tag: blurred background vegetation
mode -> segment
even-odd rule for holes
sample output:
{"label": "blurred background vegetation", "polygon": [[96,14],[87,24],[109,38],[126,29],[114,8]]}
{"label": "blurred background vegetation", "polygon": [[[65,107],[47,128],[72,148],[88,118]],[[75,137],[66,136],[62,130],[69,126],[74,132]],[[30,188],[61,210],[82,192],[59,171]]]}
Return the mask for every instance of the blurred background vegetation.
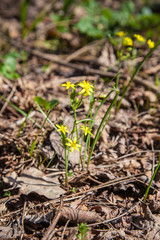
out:
{"label": "blurred background vegetation", "polygon": [[[16,19],[20,24],[21,36],[23,39],[27,37],[32,31],[32,33],[39,29],[43,22],[46,31],[44,44],[53,50],[57,50],[61,45],[63,50],[65,49],[63,40],[60,45],[60,40],[67,38],[67,39],[75,37],[79,38],[79,43],[72,44],[73,49],[86,44],[87,43],[94,40],[106,38],[108,35],[112,36],[118,31],[122,31],[127,32],[132,35],[138,33],[143,35],[147,38],[151,38],[154,40],[158,40],[160,33],[160,5],[159,1],[140,0],[140,1],[125,0],[115,1],[108,0],[103,1],[89,0],[65,0],[61,1],[57,0],[23,0],[19,1],[11,0],[1,0],[0,13],[1,18],[8,18],[14,24]],[[38,35],[37,39],[41,39],[41,35]],[[68,36],[67,33],[73,34]]]}

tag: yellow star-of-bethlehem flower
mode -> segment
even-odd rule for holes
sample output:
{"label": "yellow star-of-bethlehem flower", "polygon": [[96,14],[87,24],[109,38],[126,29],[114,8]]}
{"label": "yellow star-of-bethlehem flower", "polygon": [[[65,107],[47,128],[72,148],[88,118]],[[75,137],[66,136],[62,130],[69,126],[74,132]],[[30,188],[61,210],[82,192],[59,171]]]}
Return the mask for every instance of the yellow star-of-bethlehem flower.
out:
{"label": "yellow star-of-bethlehem flower", "polygon": [[147,43],[149,47],[150,48],[154,48],[155,44],[150,38],[147,42]]}
{"label": "yellow star-of-bethlehem flower", "polygon": [[67,131],[68,133],[67,126],[61,125],[56,124],[56,125],[58,129],[57,131],[59,131],[63,133],[64,135]]}
{"label": "yellow star-of-bethlehem flower", "polygon": [[68,91],[69,88],[73,88],[74,90],[75,86],[73,83],[72,85],[70,81],[69,81],[63,84],[61,84],[61,86],[65,86]]}
{"label": "yellow star-of-bethlehem flower", "polygon": [[127,34],[125,32],[121,31],[117,32],[116,35],[118,35],[119,37],[123,37]]}
{"label": "yellow star-of-bethlehem flower", "polygon": [[93,87],[89,82],[84,80],[84,81],[78,84],[80,86],[83,88],[79,93],[80,94],[84,94],[85,96],[88,95],[90,96],[93,91]]}
{"label": "yellow star-of-bethlehem flower", "polygon": [[92,129],[88,129],[90,128],[86,126],[86,128],[83,124],[81,127],[81,128],[84,132],[85,136],[88,134],[92,135],[93,136],[92,132],[91,134]]}
{"label": "yellow star-of-bethlehem flower", "polygon": [[67,141],[70,142],[65,144],[71,148],[71,154],[74,150],[74,149],[78,151],[81,150],[78,148],[81,148],[81,145],[77,144],[76,141],[77,141],[76,136],[73,141],[67,138]]}
{"label": "yellow star-of-bethlehem flower", "polygon": [[146,41],[143,36],[138,34],[134,34],[134,36],[137,40],[138,42],[143,43]]}
{"label": "yellow star-of-bethlehem flower", "polygon": [[133,40],[129,37],[125,37],[123,40],[123,45],[126,46],[133,46]]}

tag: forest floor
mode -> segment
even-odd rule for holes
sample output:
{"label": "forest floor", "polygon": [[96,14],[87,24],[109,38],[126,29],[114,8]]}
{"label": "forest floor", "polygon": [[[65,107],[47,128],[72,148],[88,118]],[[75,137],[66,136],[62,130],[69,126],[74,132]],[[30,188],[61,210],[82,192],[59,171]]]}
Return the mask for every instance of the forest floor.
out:
{"label": "forest floor", "polygon": [[[94,239],[98,240],[121,239],[155,239],[160,239],[160,169],[157,173],[153,181],[145,203],[143,201],[144,195],[151,178],[160,159],[160,107],[159,103],[160,89],[155,79],[160,79],[160,46],[156,49],[145,63],[129,88],[119,110],[114,106],[111,111],[110,118],[98,140],[92,156],[88,171],[79,169],[79,156],[78,151],[74,151],[69,157],[69,188],[65,188],[65,162],[60,139],[50,122],[41,127],[45,118],[34,103],[34,97],[38,96],[50,101],[54,99],[59,102],[49,116],[50,121],[55,124],[63,122],[69,126],[73,126],[74,120],[69,98],[66,89],[60,85],[69,81],[74,84],[85,80],[95,84],[95,99],[101,95],[105,96],[113,86],[113,79],[119,70],[116,64],[117,57],[111,44],[107,39],[94,41],[82,47],[82,38],[73,33],[64,33],[59,36],[59,48],[56,52],[47,45],[47,39],[52,39],[55,35],[53,23],[49,21],[47,17],[37,25],[36,30],[27,35],[22,41],[20,23],[17,17],[17,6],[12,3],[12,8],[8,9],[4,3],[4,14],[0,18],[1,32],[0,47],[2,56],[13,50],[21,54],[17,59],[16,72],[20,75],[16,80],[10,80],[1,73],[0,78],[0,168],[1,175],[0,208],[0,239]],[[137,67],[149,50],[144,48],[140,56],[134,59],[134,62],[123,62],[119,82],[120,95],[118,101],[125,87],[131,78],[133,65]],[[114,92],[102,106],[97,116],[92,131],[93,135],[92,142],[103,116],[114,98]],[[77,120],[85,119],[88,111],[88,98],[85,99],[77,112]],[[35,14],[42,6],[35,5],[31,10],[30,15]],[[81,230],[87,231],[85,238],[77,237]],[[93,114],[100,103],[96,101]],[[31,155],[34,140],[36,144]],[[114,65],[109,71],[105,70]]]}

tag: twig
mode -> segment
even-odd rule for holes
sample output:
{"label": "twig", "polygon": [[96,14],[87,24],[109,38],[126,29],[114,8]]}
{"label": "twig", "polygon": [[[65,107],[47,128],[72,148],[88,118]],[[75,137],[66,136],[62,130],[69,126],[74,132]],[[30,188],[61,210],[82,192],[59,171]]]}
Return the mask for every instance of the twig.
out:
{"label": "twig", "polygon": [[[5,134],[1,134],[0,132],[0,140],[2,138],[7,140],[8,141],[9,141],[15,144],[16,146],[16,141],[18,141],[13,139],[9,136],[10,137],[3,135]],[[27,145],[28,144],[24,141],[22,141],[24,140],[20,138],[18,139],[22,144],[22,145],[26,147]],[[26,162],[26,161],[25,160],[25,162]]]}
{"label": "twig", "polygon": [[62,233],[61,239],[59,240],[63,240],[65,232],[69,222],[71,221],[69,219],[66,223]]}
{"label": "twig", "polygon": [[[18,43],[14,40],[13,39],[10,43],[16,47],[21,49],[22,48],[29,53],[41,58],[45,59],[45,60],[53,62],[66,67],[72,68],[81,72],[88,74],[98,75],[102,77],[115,78],[116,74],[111,72],[107,72],[91,68],[90,67],[78,64],[69,63],[65,60],[56,55],[44,53],[39,51],[40,50],[35,50],[23,45],[22,47],[22,44],[18,42]],[[157,87],[148,81],[138,76],[135,76],[134,78],[134,82],[144,86],[145,88],[150,89],[154,92],[160,94],[160,88]],[[121,72],[120,78],[125,80],[127,79],[128,75],[122,74]]]}
{"label": "twig", "polygon": [[26,207],[26,205],[27,203],[25,199],[24,206],[22,217],[22,233],[20,237],[21,240],[23,239],[24,233],[24,219]]}
{"label": "twig", "polygon": [[8,104],[8,103],[14,94],[15,91],[17,86],[15,85],[17,84],[15,84],[12,89],[12,90],[9,95],[7,99],[7,101],[6,101],[1,109],[0,114],[2,114],[5,110]]}
{"label": "twig", "polygon": [[152,164],[152,176],[154,174],[155,166],[155,158],[154,149],[153,140],[151,140],[151,145],[153,153],[152,156],[152,161],[153,159]]}
{"label": "twig", "polygon": [[[139,154],[151,152],[152,154],[152,152],[155,153],[160,153],[160,150],[141,150],[143,151],[139,151],[127,154],[115,159],[109,159],[110,162],[112,160],[117,161],[125,158]],[[97,155],[92,157],[92,159],[93,159],[100,156],[107,153],[102,152],[98,154]],[[103,167],[102,168],[110,166],[113,166],[111,165],[101,165],[103,166],[98,166],[98,168],[101,167],[99,168]]]}
{"label": "twig", "polygon": [[41,239],[44,240],[48,240],[52,239],[53,235],[54,237],[55,230],[54,232],[55,227],[61,216],[61,212],[62,206],[63,204],[62,199],[61,197],[60,205],[58,210],[56,214],[55,215],[54,219],[53,219],[51,224],[47,230],[44,234],[43,238]]}
{"label": "twig", "polygon": [[[93,69],[87,66],[85,66],[78,64],[69,63],[55,55],[54,56],[49,54],[43,53],[37,50],[30,50],[30,53],[38,57],[40,57],[46,60],[55,62],[56,63],[67,67],[72,68],[84,73],[84,72],[87,74],[91,74],[98,75],[102,77],[106,77],[113,78],[115,77],[115,73],[102,71],[100,70]],[[144,86],[146,89],[150,88],[153,92],[160,93],[160,89],[148,81],[138,76],[135,76],[134,81],[139,84]],[[127,79],[127,75],[121,74],[120,77],[121,78],[126,80]]]}
{"label": "twig", "polygon": [[82,54],[83,54],[99,44],[103,44],[105,41],[105,39],[101,39],[103,40],[98,40],[97,42],[97,40],[88,44],[81,48],[76,51],[68,56],[65,60],[67,61],[65,62],[69,62],[77,57]]}

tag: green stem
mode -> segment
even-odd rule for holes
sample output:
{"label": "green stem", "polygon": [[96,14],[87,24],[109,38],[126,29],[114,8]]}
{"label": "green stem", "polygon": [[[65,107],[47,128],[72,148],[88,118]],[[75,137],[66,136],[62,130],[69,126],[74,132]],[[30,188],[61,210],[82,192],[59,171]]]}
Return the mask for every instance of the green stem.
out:
{"label": "green stem", "polygon": [[[80,154],[79,165],[79,167],[81,163],[82,167],[82,172],[84,169],[84,161],[82,161],[82,155],[81,154],[82,150],[82,146],[80,150]],[[81,141],[81,147],[82,145],[83,145],[84,137],[84,132],[82,135]]]}
{"label": "green stem", "polygon": [[145,195],[143,201],[145,203],[147,197],[151,186],[157,172],[160,166],[160,154],[159,157],[159,162],[153,174],[149,184],[145,193]]}
{"label": "green stem", "polygon": [[79,145],[79,138],[77,124],[77,120],[76,113],[76,109],[73,109],[74,113],[74,122],[73,131],[75,127],[76,129],[76,134],[78,143]]}
{"label": "green stem", "polygon": [[[35,139],[32,143],[30,151],[30,155],[31,157],[36,146],[38,137],[44,126],[48,118],[51,111],[48,111],[48,112],[45,119],[44,120],[43,124],[42,125],[39,130],[38,134],[36,135]],[[38,103],[36,102],[37,107],[40,107]]]}
{"label": "green stem", "polygon": [[95,147],[97,141],[99,137],[99,135],[103,126],[104,122],[105,124],[106,119],[108,116],[112,108],[116,102],[117,98],[119,94],[119,90],[116,90],[116,94],[112,102],[106,112],[100,124],[98,129],[94,140],[91,148],[87,164],[87,170],[88,170],[92,154]]}
{"label": "green stem", "polygon": [[[94,80],[93,88],[93,92],[91,94],[90,98],[89,109],[87,115],[87,119],[90,115],[90,119],[92,119],[93,111],[94,101],[95,103],[94,94],[94,90],[95,82]],[[85,147],[83,159],[83,168],[84,170],[85,162],[86,158],[87,148],[90,149],[90,138],[91,138],[90,134],[88,134],[87,139],[85,145]],[[93,124],[95,119],[94,118],[90,124],[89,123],[89,128],[92,129]]]}
{"label": "green stem", "polygon": [[[112,90],[112,92],[111,90],[103,100],[97,109],[95,114],[94,115],[93,120],[90,126],[90,128],[91,130],[95,121],[95,119],[100,109],[109,96],[114,90]],[[85,146],[84,159],[85,162],[86,154],[86,150],[90,140],[90,135],[88,135],[87,138]]]}
{"label": "green stem", "polygon": [[155,47],[150,50],[144,58],[139,65],[135,70],[132,75],[130,80],[128,84],[124,90],[120,100],[117,107],[117,109],[118,111],[121,105],[121,103],[123,99],[124,98],[127,91],[133,81],[135,76],[140,70],[145,62],[150,56],[155,49],[160,45],[160,41],[158,41],[155,45]]}
{"label": "green stem", "polygon": [[[35,102],[38,109],[49,123],[50,123],[53,128],[57,131],[57,128],[52,122],[49,118],[49,115],[48,117],[37,102]],[[50,110],[49,114],[51,112]]]}
{"label": "green stem", "polygon": [[65,147],[65,185],[67,188],[68,190],[68,157],[67,150]]}

